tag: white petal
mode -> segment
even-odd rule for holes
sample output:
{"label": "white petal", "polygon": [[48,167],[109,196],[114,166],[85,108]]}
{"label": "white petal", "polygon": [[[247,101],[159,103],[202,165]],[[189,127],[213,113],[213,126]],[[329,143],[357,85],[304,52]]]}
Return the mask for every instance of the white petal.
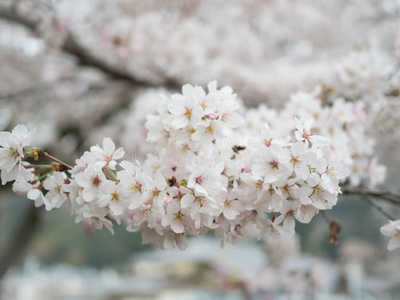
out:
{"label": "white petal", "polygon": [[398,237],[394,237],[389,241],[388,246],[388,250],[391,251],[395,250],[396,248],[400,247],[400,238]]}
{"label": "white petal", "polygon": [[119,159],[123,158],[123,157],[125,154],[125,152],[123,148],[121,147],[122,148],[118,148],[113,154],[113,159]]}
{"label": "white petal", "polygon": [[115,145],[113,141],[112,142],[111,138],[107,137],[105,138],[104,138],[103,142],[103,146],[104,152],[109,153],[107,154],[111,154],[114,153],[115,149]]}

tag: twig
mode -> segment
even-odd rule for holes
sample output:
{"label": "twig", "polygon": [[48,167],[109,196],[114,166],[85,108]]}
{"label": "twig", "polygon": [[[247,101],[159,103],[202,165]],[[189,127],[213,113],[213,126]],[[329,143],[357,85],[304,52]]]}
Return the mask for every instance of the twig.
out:
{"label": "twig", "polygon": [[400,205],[400,195],[391,192],[385,191],[381,191],[371,190],[363,188],[357,187],[346,187],[342,189],[343,194],[353,195],[357,195],[362,196],[361,198],[366,201],[380,213],[385,217],[390,220],[395,220],[395,218],[389,213],[383,209],[380,205],[376,203],[376,198],[379,198],[394,205]]}
{"label": "twig", "polygon": [[326,211],[321,210],[320,213],[321,215],[327,223],[329,226],[331,222],[332,221],[329,216],[324,212]]}
{"label": "twig", "polygon": [[371,190],[363,188],[357,187],[343,187],[342,190],[343,194],[354,195],[369,196],[382,199],[395,205],[400,205],[400,195],[387,191],[381,191]]}
{"label": "twig", "polygon": [[364,199],[372,205],[375,209],[389,220],[395,220],[395,218],[385,211],[382,207],[375,203],[375,199],[371,196],[369,195],[365,195],[367,196],[362,198]]}
{"label": "twig", "polygon": [[43,156],[48,158],[62,165],[69,170],[71,170],[73,167],[69,165],[54,157],[50,155],[46,152],[43,152]]}

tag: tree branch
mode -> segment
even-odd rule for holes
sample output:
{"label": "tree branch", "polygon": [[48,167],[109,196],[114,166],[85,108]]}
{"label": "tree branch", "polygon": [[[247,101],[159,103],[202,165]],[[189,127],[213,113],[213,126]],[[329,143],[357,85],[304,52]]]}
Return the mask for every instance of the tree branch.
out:
{"label": "tree branch", "polygon": [[23,17],[16,12],[16,9],[12,8],[9,10],[0,10],[0,18],[3,19],[22,25],[33,31],[37,30],[38,23],[32,20]]}
{"label": "tree branch", "polygon": [[60,164],[66,168],[68,170],[72,170],[73,167],[52,156],[46,152],[43,152],[43,156],[48,158]]}
{"label": "tree branch", "polygon": [[387,213],[381,206],[376,203],[375,204],[375,199],[371,196],[369,195],[364,196],[366,197],[361,197],[371,204],[372,208],[373,207],[386,218],[389,220],[395,220],[395,218],[390,215],[392,214]]}
{"label": "tree branch", "polygon": [[44,208],[36,208],[32,203],[25,214],[21,219],[22,221],[18,223],[18,226],[12,234],[12,238],[9,239],[7,244],[3,252],[0,256],[0,278],[2,278],[6,272],[18,259],[28,244],[40,222],[40,216]]}
{"label": "tree branch", "polygon": [[[79,65],[83,66],[92,67],[102,71],[107,74],[114,79],[128,81],[134,87],[155,87],[159,86],[159,84],[137,79],[132,75],[126,72],[104,62],[100,59],[92,55],[78,43],[71,33],[69,33],[65,42],[61,49],[65,53],[74,57],[78,60]],[[167,80],[160,85],[170,89],[180,89],[180,84],[174,81]]]}
{"label": "tree branch", "polygon": [[376,198],[379,198],[392,204],[400,206],[400,195],[398,194],[387,191],[382,191],[372,190],[364,188],[358,187],[342,187],[342,193],[346,195],[357,195]]}
{"label": "tree branch", "polygon": [[[166,88],[175,90],[180,89],[181,83],[166,78],[164,82],[160,84],[158,84],[135,78],[132,74],[111,65],[94,56],[78,42],[71,32],[69,31],[63,45],[60,49],[63,53],[73,57],[77,60],[78,64],[82,66],[91,67],[99,70],[108,75],[113,79],[127,81],[134,87],[154,87],[162,85]],[[0,10],[0,18],[13,22],[28,28],[31,32],[37,33],[39,22],[28,19],[18,14],[15,9],[5,10]]]}

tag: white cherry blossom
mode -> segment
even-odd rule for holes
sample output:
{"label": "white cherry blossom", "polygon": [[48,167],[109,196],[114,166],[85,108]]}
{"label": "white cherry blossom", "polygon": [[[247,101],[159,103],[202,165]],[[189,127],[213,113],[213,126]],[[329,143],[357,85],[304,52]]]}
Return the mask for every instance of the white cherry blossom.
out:
{"label": "white cherry blossom", "polygon": [[[295,233],[295,222],[309,223],[322,210],[330,209],[337,203],[341,185],[349,175],[348,169],[361,166],[368,176],[361,171],[350,182],[360,183],[367,178],[372,185],[381,182],[385,170],[371,156],[370,139],[366,151],[354,141],[364,134],[355,121],[361,118],[360,107],[352,104],[334,104],[331,108],[323,109],[313,95],[302,93],[291,98],[292,105],[277,111],[263,107],[258,112],[249,110],[245,125],[241,113],[244,109],[237,100],[230,87],[217,88],[216,81],[208,84],[208,93],[198,86],[185,85],[182,89],[182,94],[161,97],[157,107],[149,110],[154,115],[142,116],[142,123],[146,118],[147,140],[151,143],[153,151],[140,158],[141,162],[131,162],[122,159],[125,152],[122,148],[116,149],[114,142],[109,138],[104,138],[102,146],[93,146],[78,159],[73,167],[59,163],[38,167],[26,160],[27,153],[24,147],[29,143],[30,133],[20,128],[13,134],[1,133],[1,153],[15,149],[17,156],[0,158],[1,175],[16,181],[12,187],[16,193],[25,194],[39,206],[44,204],[47,210],[57,208],[66,203],[76,217],[75,222],[83,222],[98,230],[105,227],[113,233],[113,219],[118,225],[124,222],[128,231],[141,232],[143,243],[154,243],[162,249],[187,248],[187,235],[203,235],[210,231],[223,243],[235,243],[244,238],[260,238],[266,235],[275,238],[285,232]],[[334,121],[337,114],[341,129],[336,128]],[[310,113],[306,103],[316,105]],[[29,159],[34,158],[34,153],[29,153]],[[69,171],[61,171],[63,166]],[[301,123],[296,117],[305,121]]]}
{"label": "white cherry blossom", "polygon": [[32,139],[35,133],[35,130],[28,131],[28,129],[23,125],[18,125],[10,132],[0,132],[0,160],[1,180],[3,185],[20,177],[27,181],[32,179],[32,174],[25,167],[23,160],[26,158],[25,147],[29,146]]}
{"label": "white cherry blossom", "polygon": [[48,191],[46,195],[46,199],[48,199],[51,204],[52,208],[58,208],[62,206],[64,202],[68,199],[66,187],[66,180],[67,178],[64,173],[60,172],[54,172],[53,175],[48,178],[44,181],[43,187]]}
{"label": "white cherry blossom", "polygon": [[99,191],[98,204],[100,208],[108,207],[113,214],[117,216],[122,215],[125,210],[127,209],[131,202],[131,195],[128,189],[123,186],[112,181],[107,181],[100,187]]}
{"label": "white cherry blossom", "polygon": [[117,163],[115,160],[121,159],[125,155],[125,151],[121,148],[115,149],[115,145],[113,141],[109,138],[104,138],[102,146],[104,147],[102,149],[99,145],[95,146],[92,146],[90,150],[94,155],[101,163],[102,168],[103,167],[107,165],[108,166],[113,170],[115,170],[115,167]]}
{"label": "white cherry blossom", "polygon": [[311,129],[313,125],[313,119],[308,119],[303,122],[302,122],[297,119],[296,120],[296,125],[297,131],[295,132],[295,136],[298,141],[306,142],[306,143],[317,146],[327,146],[329,143],[329,138],[323,137],[325,136],[315,135],[311,133]]}
{"label": "white cherry blossom", "polygon": [[89,165],[83,172],[76,175],[75,178],[76,183],[83,188],[82,194],[86,202],[90,202],[97,199],[99,193],[99,189],[107,180],[107,179],[102,170],[101,165],[95,164],[93,165]]}
{"label": "white cherry blossom", "polygon": [[390,240],[387,247],[389,251],[392,251],[400,247],[400,220],[394,220],[396,221],[391,221],[387,224],[381,227],[380,231],[382,235],[387,236],[385,237],[390,237]]}
{"label": "white cherry blossom", "polygon": [[194,189],[198,192],[207,195],[211,196],[215,196],[225,189],[220,179],[220,175],[222,171],[223,165],[219,164],[213,168],[207,166],[199,167],[193,170],[189,176],[187,186]]}

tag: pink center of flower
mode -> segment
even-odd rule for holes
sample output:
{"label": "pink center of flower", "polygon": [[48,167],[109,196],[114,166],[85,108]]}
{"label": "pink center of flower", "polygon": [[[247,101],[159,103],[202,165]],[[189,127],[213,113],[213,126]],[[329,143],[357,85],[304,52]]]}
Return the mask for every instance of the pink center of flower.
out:
{"label": "pink center of flower", "polygon": [[242,173],[247,172],[251,172],[251,168],[248,166],[247,166],[241,169],[241,171]]}
{"label": "pink center of flower", "polygon": [[307,140],[309,140],[312,135],[312,134],[304,129],[303,128],[303,132],[302,137]]}
{"label": "pink center of flower", "polygon": [[217,115],[216,117],[215,115],[210,113],[208,116],[210,120],[216,120],[217,119]]}
{"label": "pink center of flower", "polygon": [[94,177],[92,177],[92,179],[93,185],[98,186],[100,185],[102,181],[101,180],[97,175]]}
{"label": "pink center of flower", "polygon": [[272,138],[268,139],[270,140],[264,139],[264,144],[268,147],[270,147],[271,146]]}
{"label": "pink center of flower", "polygon": [[202,176],[198,176],[200,177],[196,177],[195,181],[197,185],[198,184],[201,185],[205,180],[206,179]]}
{"label": "pink center of flower", "polygon": [[155,188],[156,189],[152,190],[152,197],[155,197],[159,195],[161,191],[159,189]]}
{"label": "pink center of flower", "polygon": [[235,229],[238,234],[242,236],[243,236],[244,233],[242,227],[239,225],[237,225]]}
{"label": "pink center of flower", "polygon": [[271,168],[274,169],[279,169],[279,163],[275,160],[273,160],[269,163]]}

